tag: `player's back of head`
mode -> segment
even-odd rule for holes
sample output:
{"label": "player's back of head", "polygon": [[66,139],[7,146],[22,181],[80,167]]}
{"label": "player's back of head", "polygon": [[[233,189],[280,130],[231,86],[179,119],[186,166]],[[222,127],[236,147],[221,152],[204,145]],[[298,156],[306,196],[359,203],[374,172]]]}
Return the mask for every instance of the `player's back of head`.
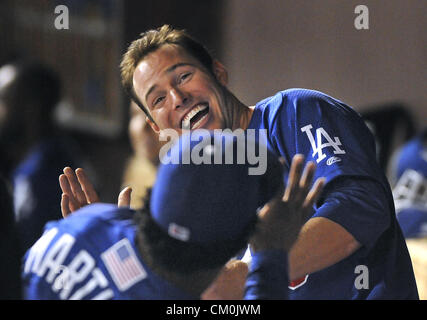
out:
{"label": "player's back of head", "polygon": [[247,137],[243,142],[231,134],[215,133],[205,130],[195,130],[179,139],[170,149],[167,163],[162,159],[155,184],[150,197],[149,207],[143,221],[141,242],[162,266],[168,266],[181,273],[187,273],[221,266],[246,245],[257,219],[257,209],[282,190],[282,166],[275,155],[269,151],[265,152],[266,170],[263,174],[251,175],[249,169],[253,166],[248,158],[249,150],[244,147],[253,142],[259,149],[268,147]]}

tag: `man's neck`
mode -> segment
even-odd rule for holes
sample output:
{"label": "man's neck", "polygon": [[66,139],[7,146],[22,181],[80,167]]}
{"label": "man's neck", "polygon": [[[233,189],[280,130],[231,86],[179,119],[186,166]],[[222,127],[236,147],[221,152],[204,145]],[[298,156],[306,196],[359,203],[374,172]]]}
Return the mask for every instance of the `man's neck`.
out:
{"label": "man's neck", "polygon": [[225,123],[225,127],[233,130],[241,128],[245,130],[249,126],[254,110],[254,108],[246,105],[236,98],[232,93],[228,91],[227,98],[226,106],[224,112]]}
{"label": "man's neck", "polygon": [[254,109],[241,103],[240,102],[241,106],[239,108],[236,119],[235,120],[235,126],[233,123],[233,129],[239,128],[246,129],[247,129],[249,125],[253,115]]}

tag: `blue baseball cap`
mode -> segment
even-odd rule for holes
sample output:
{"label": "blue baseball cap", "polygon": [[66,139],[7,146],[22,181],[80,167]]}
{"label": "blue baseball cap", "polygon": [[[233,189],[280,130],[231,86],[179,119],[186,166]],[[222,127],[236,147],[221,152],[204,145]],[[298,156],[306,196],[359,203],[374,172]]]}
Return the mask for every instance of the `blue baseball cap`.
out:
{"label": "blue baseball cap", "polygon": [[420,238],[427,237],[427,212],[425,209],[414,207],[408,207],[404,208],[398,212],[397,219],[401,228],[405,238]]}
{"label": "blue baseball cap", "polygon": [[[245,132],[243,143],[241,138],[229,133],[198,129],[182,135],[162,158],[158,171],[156,181],[151,194],[150,205],[152,217],[157,224],[172,237],[182,241],[205,245],[213,244],[219,241],[233,240],[239,238],[248,226],[256,220],[257,209],[283,190],[283,168],[276,155],[272,152],[258,139],[251,139]],[[252,146],[257,149],[260,160],[264,162],[265,170],[254,174],[257,164],[253,161]]]}
{"label": "blue baseball cap", "polygon": [[397,217],[405,238],[418,238],[427,236],[427,144],[427,128],[422,133],[409,141],[400,149],[394,161],[393,171],[396,182],[393,188],[393,193],[396,209]]}
{"label": "blue baseball cap", "polygon": [[420,173],[425,177],[427,177],[427,128],[419,135],[418,135],[406,143],[400,150],[398,154],[397,161],[395,168],[395,174],[397,178],[400,178],[407,169],[411,169],[416,171]]}

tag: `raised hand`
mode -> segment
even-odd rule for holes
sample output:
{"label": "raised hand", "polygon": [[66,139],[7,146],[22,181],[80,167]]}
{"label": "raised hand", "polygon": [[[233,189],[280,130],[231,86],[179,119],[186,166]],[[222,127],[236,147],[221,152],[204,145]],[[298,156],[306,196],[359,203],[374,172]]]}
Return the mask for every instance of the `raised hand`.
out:
{"label": "raised hand", "polygon": [[83,169],[79,168],[74,171],[74,170],[69,167],[65,167],[63,171],[65,173],[60,175],[59,180],[60,186],[63,192],[61,200],[61,208],[62,214],[64,218],[71,213],[88,204],[95,203],[100,201],[95,189],[85,173]]}
{"label": "raised hand", "polygon": [[[64,168],[64,173],[59,176],[59,184],[61,187],[62,192],[61,203],[61,208],[62,216],[65,218],[75,211],[89,204],[98,202],[100,201],[95,189],[83,169],[79,168],[75,171],[69,167]],[[132,188],[126,186],[120,193],[116,204],[120,207],[129,207],[131,198]]]}
{"label": "raised hand", "polygon": [[[95,189],[83,169],[79,168],[75,171],[69,167],[64,168],[64,173],[59,176],[59,184],[61,187],[62,192],[61,203],[61,208],[62,216],[65,218],[75,211],[89,204],[98,202],[100,201]],[[132,188],[126,186],[120,193],[116,204],[120,207],[128,207],[130,204]]]}
{"label": "raised hand", "polygon": [[320,195],[325,182],[324,178],[318,178],[311,189],[310,189],[316,168],[316,166],[313,162],[309,162],[303,170],[305,160],[303,155],[295,155],[292,161],[287,185],[283,197],[273,199],[262,208],[259,214],[260,221],[257,226],[256,231],[250,241],[251,248],[255,251],[271,249],[281,249],[287,251],[291,248],[297,237],[302,226],[306,221],[312,210],[313,205]]}
{"label": "raised hand", "polygon": [[[60,175],[59,180],[60,186],[62,190],[61,207],[61,211],[64,218],[80,208],[89,204],[100,202],[100,200],[92,184],[83,169],[81,168],[76,169],[75,171],[69,167],[65,167],[63,171],[65,173]],[[131,195],[132,189],[129,187],[125,187],[120,193],[118,197],[118,206],[121,207],[130,205]]]}

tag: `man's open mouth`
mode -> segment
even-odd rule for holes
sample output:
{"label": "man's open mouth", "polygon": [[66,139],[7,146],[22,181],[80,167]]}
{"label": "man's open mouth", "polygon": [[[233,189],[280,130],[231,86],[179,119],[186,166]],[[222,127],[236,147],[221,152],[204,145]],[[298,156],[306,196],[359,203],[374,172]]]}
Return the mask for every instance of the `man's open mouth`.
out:
{"label": "man's open mouth", "polygon": [[202,103],[204,104],[199,104],[189,111],[181,121],[182,129],[189,129],[191,130],[196,129],[202,125],[208,117],[209,111],[209,105],[206,103]]}

